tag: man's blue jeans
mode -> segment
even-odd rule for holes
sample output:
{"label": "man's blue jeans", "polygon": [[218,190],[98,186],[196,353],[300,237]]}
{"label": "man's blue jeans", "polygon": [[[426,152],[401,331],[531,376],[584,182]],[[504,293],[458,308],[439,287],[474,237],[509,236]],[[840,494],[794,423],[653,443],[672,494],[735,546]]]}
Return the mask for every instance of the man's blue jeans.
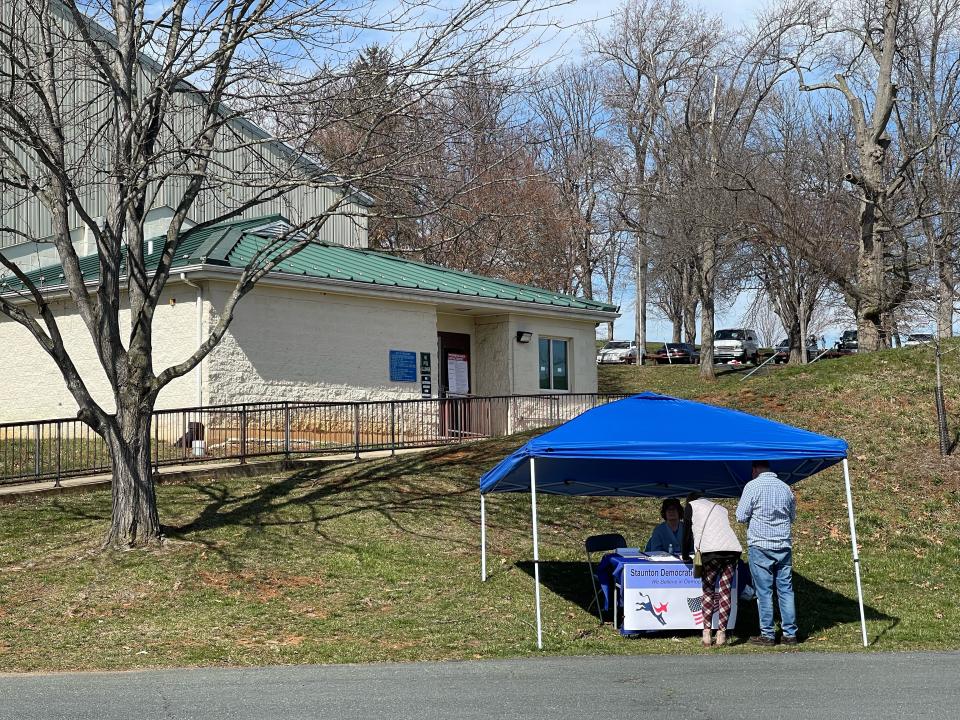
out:
{"label": "man's blue jeans", "polygon": [[760,628],[762,636],[775,639],[773,600],[773,589],[776,588],[781,620],[781,626],[784,636],[796,637],[797,631],[794,593],[792,581],[792,548],[772,550],[749,546],[749,564],[757,597]]}

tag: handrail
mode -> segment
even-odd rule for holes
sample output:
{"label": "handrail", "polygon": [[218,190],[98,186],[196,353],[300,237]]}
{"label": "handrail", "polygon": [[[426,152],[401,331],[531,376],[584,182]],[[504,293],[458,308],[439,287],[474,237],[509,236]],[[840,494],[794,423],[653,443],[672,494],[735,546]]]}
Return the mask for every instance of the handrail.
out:
{"label": "handrail", "polygon": [[776,352],[772,355],[760,365],[755,367],[751,371],[741,378],[741,381],[745,380],[770,362],[775,360],[777,354]]}
{"label": "handrail", "polygon": [[[152,464],[156,472],[160,466],[235,459],[245,462],[250,458],[271,456],[284,457],[348,453],[358,457],[361,451],[430,447],[471,439],[499,437],[561,423],[599,404],[627,397],[622,394],[578,393],[547,393],[532,395],[511,395],[369,401],[275,401],[154,410],[150,435]],[[110,472],[109,454],[103,439],[75,417],[0,424],[0,484],[31,482]]]}

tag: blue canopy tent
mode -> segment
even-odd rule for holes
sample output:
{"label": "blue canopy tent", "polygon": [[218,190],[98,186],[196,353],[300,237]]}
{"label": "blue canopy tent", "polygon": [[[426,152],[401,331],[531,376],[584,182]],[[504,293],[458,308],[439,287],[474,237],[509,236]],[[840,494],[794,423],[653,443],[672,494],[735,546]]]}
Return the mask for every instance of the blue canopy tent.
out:
{"label": "blue canopy tent", "polygon": [[657,497],[678,497],[695,490],[715,499],[737,497],[750,479],[753,460],[767,460],[779,477],[790,485],[842,461],[864,647],[867,643],[846,442],[731,409],[648,392],[599,406],[532,440],[481,477],[481,575],[486,580],[486,494],[497,492],[531,492],[538,647],[542,646],[536,492],[569,495]]}

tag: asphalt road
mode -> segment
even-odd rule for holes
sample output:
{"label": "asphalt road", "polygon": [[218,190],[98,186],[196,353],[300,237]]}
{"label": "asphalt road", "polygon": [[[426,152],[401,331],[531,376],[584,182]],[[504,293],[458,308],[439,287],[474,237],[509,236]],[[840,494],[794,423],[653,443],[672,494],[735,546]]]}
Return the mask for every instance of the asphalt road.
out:
{"label": "asphalt road", "polygon": [[960,718],[960,653],[832,654],[771,652],[767,653],[686,657],[647,657],[546,658],[479,662],[278,667],[231,670],[207,669],[140,672],[42,675],[0,675],[0,719],[5,720],[160,720],[369,719],[412,720],[589,719],[696,718],[748,720],[825,719]]}

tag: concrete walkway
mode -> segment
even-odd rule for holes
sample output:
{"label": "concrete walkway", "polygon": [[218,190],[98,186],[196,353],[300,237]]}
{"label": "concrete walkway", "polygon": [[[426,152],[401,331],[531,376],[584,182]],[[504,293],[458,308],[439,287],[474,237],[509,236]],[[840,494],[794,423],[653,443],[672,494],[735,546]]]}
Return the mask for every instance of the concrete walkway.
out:
{"label": "concrete walkway", "polygon": [[[292,471],[319,463],[355,461],[355,452],[338,454],[291,458],[290,460],[260,460],[254,459],[242,464],[237,460],[164,466],[159,469],[158,482],[184,481],[201,478],[251,477],[286,471]],[[21,498],[46,494],[80,492],[102,488],[111,484],[112,474],[102,474],[62,479],[58,485],[52,481],[0,485],[0,504],[14,502]],[[360,456],[362,460],[390,457],[391,451],[361,451]],[[415,454],[438,448],[414,448],[395,451],[396,455]]]}
{"label": "concrete walkway", "polygon": [[273,720],[335,719],[340,720],[594,720],[697,718],[741,720],[884,720],[892,719],[953,720],[960,711],[960,653],[876,653],[842,654],[788,653],[773,651],[744,655],[551,658],[449,663],[274,667],[236,670],[200,669],[146,672],[31,676],[0,676],[0,720]]}

